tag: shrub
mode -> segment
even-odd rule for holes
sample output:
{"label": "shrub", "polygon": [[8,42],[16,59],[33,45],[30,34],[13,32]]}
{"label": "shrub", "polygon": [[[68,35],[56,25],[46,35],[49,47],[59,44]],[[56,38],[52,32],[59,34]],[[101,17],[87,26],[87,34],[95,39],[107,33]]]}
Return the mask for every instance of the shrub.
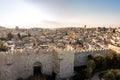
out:
{"label": "shrub", "polygon": [[92,73],[96,66],[96,64],[94,60],[89,60],[87,64],[88,74],[89,72],[89,77],[91,80],[91,77]]}
{"label": "shrub", "polygon": [[7,51],[7,47],[2,44],[0,44],[0,51]]}
{"label": "shrub", "polygon": [[99,54],[95,54],[93,58],[95,60],[96,64],[96,70],[99,71],[106,69],[107,64],[106,59],[103,55]]}
{"label": "shrub", "polygon": [[8,38],[4,37],[1,37],[0,40],[4,41],[8,41]]}
{"label": "shrub", "polygon": [[120,80],[120,70],[116,69],[117,70],[109,70],[105,72],[104,72],[99,75],[100,79],[109,80]]}
{"label": "shrub", "polygon": [[12,33],[10,31],[7,35],[8,40],[10,40],[14,37]]}

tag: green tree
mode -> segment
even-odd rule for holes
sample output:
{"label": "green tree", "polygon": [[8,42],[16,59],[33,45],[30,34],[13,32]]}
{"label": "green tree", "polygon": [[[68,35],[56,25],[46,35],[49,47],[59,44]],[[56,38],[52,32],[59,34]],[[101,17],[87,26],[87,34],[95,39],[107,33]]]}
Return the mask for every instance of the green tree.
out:
{"label": "green tree", "polygon": [[0,51],[7,51],[7,47],[5,46],[1,43],[0,44]]}
{"label": "green tree", "polygon": [[15,29],[18,30],[19,28],[19,26],[16,26]]}
{"label": "green tree", "polygon": [[120,54],[118,54],[117,57],[117,65],[116,65],[120,70]]}
{"label": "green tree", "polygon": [[110,70],[104,74],[103,79],[106,80],[116,80],[114,72],[111,70]]}
{"label": "green tree", "polygon": [[89,60],[87,64],[87,67],[89,75],[90,80],[91,80],[92,73],[96,66],[96,64],[94,60]]}
{"label": "green tree", "polygon": [[17,35],[20,40],[22,40],[22,37],[20,33],[17,34]]}
{"label": "green tree", "polygon": [[115,72],[116,80],[120,80],[120,70],[118,69],[116,69]]}
{"label": "green tree", "polygon": [[[120,67],[120,63],[119,59],[120,61],[120,56],[117,54],[115,53],[117,52],[111,51],[107,54],[109,55],[105,58],[107,58],[107,61],[109,68],[115,68]],[[115,66],[114,67],[114,65],[115,65]]]}
{"label": "green tree", "polygon": [[89,60],[93,59],[93,56],[92,55],[88,55],[87,58]]}
{"label": "green tree", "polygon": [[107,54],[107,58],[111,59],[112,60],[116,54],[116,52],[114,51],[109,51],[108,56]]}
{"label": "green tree", "polygon": [[32,34],[28,33],[28,37],[31,37],[31,35]]}
{"label": "green tree", "polygon": [[94,59],[96,63],[96,70],[100,71],[106,69],[107,63],[106,64],[106,59],[103,55],[99,54],[95,54],[94,57]]}
{"label": "green tree", "polygon": [[5,37],[1,37],[0,40],[5,41],[7,41],[9,39]]}
{"label": "green tree", "polygon": [[10,31],[7,35],[7,38],[10,40],[14,37],[12,33]]}

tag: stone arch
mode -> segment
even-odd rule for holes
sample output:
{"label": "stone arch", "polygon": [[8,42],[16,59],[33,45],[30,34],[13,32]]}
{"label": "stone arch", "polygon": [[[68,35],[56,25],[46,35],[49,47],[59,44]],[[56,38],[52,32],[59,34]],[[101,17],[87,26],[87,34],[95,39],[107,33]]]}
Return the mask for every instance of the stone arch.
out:
{"label": "stone arch", "polygon": [[35,62],[33,65],[33,74],[34,76],[38,76],[42,74],[42,64],[39,62]]}
{"label": "stone arch", "polygon": [[36,62],[32,65],[35,66],[41,66],[43,65],[39,62]]}

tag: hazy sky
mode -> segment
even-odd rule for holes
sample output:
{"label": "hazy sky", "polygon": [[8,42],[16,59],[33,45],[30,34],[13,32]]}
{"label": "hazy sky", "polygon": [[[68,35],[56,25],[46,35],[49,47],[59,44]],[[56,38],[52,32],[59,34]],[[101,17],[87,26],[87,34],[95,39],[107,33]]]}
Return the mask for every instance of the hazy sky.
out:
{"label": "hazy sky", "polygon": [[18,26],[23,27],[46,27],[44,28],[64,27],[69,26],[67,27],[76,26],[81,26],[86,25],[90,27],[94,27],[94,26],[98,27],[99,26],[116,27],[120,26],[120,0],[0,0],[0,24],[1,26],[14,27],[18,25]]}

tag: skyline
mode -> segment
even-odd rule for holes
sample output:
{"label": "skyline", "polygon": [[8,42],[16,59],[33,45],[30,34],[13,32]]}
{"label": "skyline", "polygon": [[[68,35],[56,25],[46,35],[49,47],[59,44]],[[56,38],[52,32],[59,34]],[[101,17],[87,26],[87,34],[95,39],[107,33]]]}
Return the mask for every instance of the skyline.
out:
{"label": "skyline", "polygon": [[89,27],[104,27],[102,26],[111,27],[119,27],[120,25],[119,20],[120,22],[120,15],[119,17],[120,11],[120,1],[118,0],[10,0],[0,0],[0,22],[0,26],[11,27],[19,26],[20,27],[24,28],[24,27],[28,28],[33,27],[48,28],[67,27],[82,26],[86,25]]}

